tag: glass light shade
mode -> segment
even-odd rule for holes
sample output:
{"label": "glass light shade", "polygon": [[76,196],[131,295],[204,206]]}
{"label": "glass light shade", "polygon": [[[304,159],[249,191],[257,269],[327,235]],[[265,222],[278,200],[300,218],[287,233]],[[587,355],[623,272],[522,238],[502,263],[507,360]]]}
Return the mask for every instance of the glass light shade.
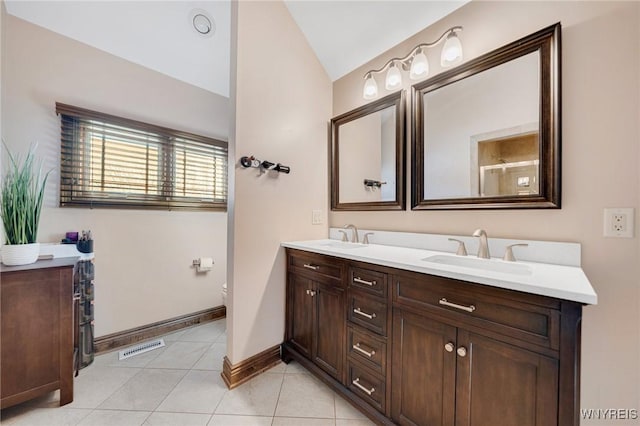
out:
{"label": "glass light shade", "polygon": [[373,76],[370,75],[366,78],[363,90],[363,98],[368,100],[376,98],[378,94],[378,89],[377,84]]}
{"label": "glass light shade", "polygon": [[462,47],[461,43],[455,32],[448,35],[446,40],[442,49],[441,58],[441,65],[444,67],[452,66],[461,62],[463,58]]}
{"label": "glass light shade", "polygon": [[410,79],[415,80],[422,78],[428,75],[429,71],[429,66],[427,58],[425,54],[421,50],[413,59],[411,64],[410,73]]}
{"label": "glass light shade", "polygon": [[389,69],[386,75],[385,84],[385,88],[388,90],[394,90],[402,86],[402,77],[400,71],[394,63]]}

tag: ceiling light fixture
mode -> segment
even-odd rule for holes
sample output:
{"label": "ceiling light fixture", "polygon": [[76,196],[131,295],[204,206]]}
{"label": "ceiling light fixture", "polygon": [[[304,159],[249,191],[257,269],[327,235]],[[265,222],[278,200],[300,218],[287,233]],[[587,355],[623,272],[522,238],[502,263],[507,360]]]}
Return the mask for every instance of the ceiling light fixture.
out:
{"label": "ceiling light fixture", "polygon": [[430,43],[422,43],[413,48],[407,55],[401,58],[392,58],[382,67],[376,70],[371,70],[364,74],[365,84],[363,90],[363,98],[369,100],[378,97],[378,89],[377,84],[374,78],[374,74],[382,73],[388,69],[385,80],[385,88],[388,90],[394,90],[402,87],[402,75],[399,68],[405,71],[409,70],[409,76],[411,80],[417,80],[426,77],[429,72],[429,64],[425,53],[425,49],[436,46],[446,38],[441,54],[441,66],[446,67],[454,65],[462,62],[463,56],[461,43],[456,33],[464,28],[460,26],[456,26],[448,29],[435,41]]}
{"label": "ceiling light fixture", "polygon": [[193,9],[189,14],[189,18],[191,26],[195,30],[198,35],[205,37],[209,37],[214,34],[216,29],[215,22],[208,12],[202,9]]}

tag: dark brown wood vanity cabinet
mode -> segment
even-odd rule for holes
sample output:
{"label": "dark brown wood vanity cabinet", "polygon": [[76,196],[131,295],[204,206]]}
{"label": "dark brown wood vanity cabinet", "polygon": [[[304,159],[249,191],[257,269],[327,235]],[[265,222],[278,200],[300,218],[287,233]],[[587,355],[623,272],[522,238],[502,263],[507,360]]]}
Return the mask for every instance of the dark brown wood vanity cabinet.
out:
{"label": "dark brown wood vanity cabinet", "polygon": [[336,380],[342,382],[344,359],[345,311],[345,291],[343,283],[344,264],[326,257],[298,253],[288,255],[287,316],[286,341],[297,351]]}
{"label": "dark brown wood vanity cabinet", "polygon": [[[283,359],[297,359],[358,406],[371,418],[380,424],[464,426],[553,426],[575,426],[579,424],[579,363],[581,304],[552,298],[308,253],[289,249],[287,338],[283,346]],[[303,296],[320,284],[307,273],[302,273],[298,264],[302,258],[321,268],[314,273],[334,262],[334,280],[342,270],[346,292],[346,316],[331,322],[336,340],[336,349],[343,350],[345,368],[341,383],[323,377],[325,371],[337,379],[317,357],[313,349],[314,323],[319,317],[306,318],[300,310],[311,312],[317,308]]]}
{"label": "dark brown wood vanity cabinet", "polygon": [[60,389],[60,405],[64,405],[73,401],[73,308],[72,302],[74,258],[56,260],[39,261],[34,264],[21,267],[1,267],[0,281],[1,311],[0,363],[1,375],[1,408],[5,408]]}

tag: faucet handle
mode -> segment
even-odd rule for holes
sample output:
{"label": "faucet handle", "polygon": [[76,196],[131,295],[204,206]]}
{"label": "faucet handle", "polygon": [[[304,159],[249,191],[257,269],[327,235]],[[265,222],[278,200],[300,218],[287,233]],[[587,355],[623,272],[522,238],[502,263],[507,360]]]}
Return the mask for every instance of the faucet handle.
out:
{"label": "faucet handle", "polygon": [[342,233],[342,237],[341,241],[344,242],[348,242],[348,239],[346,231],[342,230],[338,230],[338,232]]}
{"label": "faucet handle", "polygon": [[522,246],[522,247],[526,247],[529,245],[525,243],[518,243],[516,244],[508,245],[506,248],[505,253],[503,259],[505,261],[516,261],[516,259],[513,253],[513,247]]}
{"label": "faucet handle", "polygon": [[363,244],[369,244],[369,236],[375,234],[372,232],[368,232],[370,233],[365,233],[364,237],[363,238]]}
{"label": "faucet handle", "polygon": [[452,238],[447,239],[450,241],[454,241],[459,243],[458,248],[456,252],[456,255],[461,256],[467,256],[467,253],[464,241]]}

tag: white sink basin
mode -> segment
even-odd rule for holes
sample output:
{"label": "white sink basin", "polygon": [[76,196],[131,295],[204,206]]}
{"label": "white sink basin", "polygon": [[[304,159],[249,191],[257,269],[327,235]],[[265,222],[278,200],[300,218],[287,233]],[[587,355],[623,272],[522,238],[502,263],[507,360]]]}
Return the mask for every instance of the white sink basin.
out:
{"label": "white sink basin", "polygon": [[333,241],[326,243],[322,244],[322,246],[341,249],[355,249],[362,248],[366,247],[366,245],[358,243],[345,242],[339,241]]}
{"label": "white sink basin", "polygon": [[433,263],[457,266],[493,272],[498,272],[519,275],[531,275],[533,270],[527,265],[511,262],[507,262],[498,260],[482,259],[469,257],[441,255],[434,255],[421,260]]}

